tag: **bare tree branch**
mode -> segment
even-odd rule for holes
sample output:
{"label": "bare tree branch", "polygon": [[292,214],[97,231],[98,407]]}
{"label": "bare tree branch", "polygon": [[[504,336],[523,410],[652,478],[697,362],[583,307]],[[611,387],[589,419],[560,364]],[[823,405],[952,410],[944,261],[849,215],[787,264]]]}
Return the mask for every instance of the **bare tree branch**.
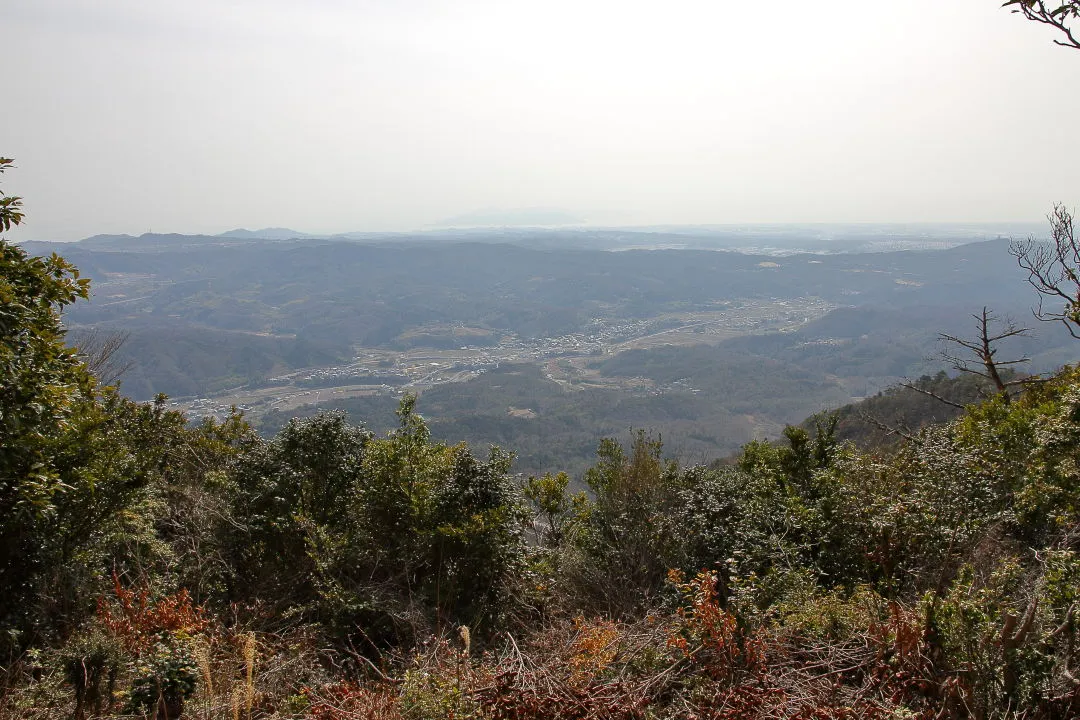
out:
{"label": "bare tree branch", "polygon": [[69,336],[69,341],[87,365],[90,371],[98,380],[101,385],[110,386],[116,385],[125,373],[135,364],[131,361],[123,361],[116,355],[129,338],[129,331],[113,331],[95,327],[75,329]]}
{"label": "bare tree branch", "polygon": [[859,416],[865,421],[875,426],[887,435],[897,435],[906,440],[913,443],[918,443],[918,437],[909,430],[911,429],[904,427],[895,427],[887,424],[870,414],[864,411],[859,411]]}
{"label": "bare tree branch", "polygon": [[928,396],[945,404],[959,409],[963,409],[967,406],[950,400],[910,382],[901,382],[900,386]]}
{"label": "bare tree branch", "polygon": [[[1010,366],[1026,363],[1031,359],[1025,356],[1007,360],[997,359],[998,348],[997,344],[1010,338],[1028,336],[1029,329],[1018,327],[1009,319],[1002,320],[985,306],[980,313],[972,315],[976,322],[977,334],[974,341],[943,333],[938,336],[942,341],[958,346],[968,352],[963,355],[944,349],[940,354],[954,370],[979,376],[989,380],[996,392],[1008,402],[1013,388],[1022,387],[1032,381],[1028,376],[1013,378],[1002,375],[1002,371]],[[904,385],[920,392],[933,395],[910,385]],[[972,359],[967,358],[967,354],[974,355]]]}
{"label": "bare tree branch", "polygon": [[[1076,237],[1072,214],[1059,202],[1048,216],[1051,226],[1051,243],[1040,242],[1032,238],[1011,243],[1010,251],[1022,269],[1028,272],[1028,281],[1039,294],[1039,304],[1032,312],[1039,321],[1062,322],[1073,337],[1080,340],[1080,245]],[[1056,307],[1060,302],[1060,309],[1051,309],[1046,306],[1048,300]]]}
{"label": "bare tree branch", "polygon": [[1048,5],[1044,0],[1008,0],[1002,7],[1012,7],[1014,13],[1022,14],[1027,19],[1053,28],[1063,35],[1065,40],[1055,38],[1054,43],[1063,47],[1075,49],[1080,49],[1080,31],[1076,31],[1071,27],[1072,23],[1080,17],[1080,0],[1060,0],[1055,4]]}

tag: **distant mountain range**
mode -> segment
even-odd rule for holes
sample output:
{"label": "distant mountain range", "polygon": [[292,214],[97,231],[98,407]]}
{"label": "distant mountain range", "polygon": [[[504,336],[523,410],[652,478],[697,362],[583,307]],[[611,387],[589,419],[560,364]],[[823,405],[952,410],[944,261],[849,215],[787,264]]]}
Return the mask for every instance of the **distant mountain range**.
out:
{"label": "distant mountain range", "polygon": [[[392,428],[400,390],[417,391],[435,434],[450,441],[502,444],[519,452],[518,470],[581,469],[592,461],[598,438],[622,433],[629,426],[654,428],[682,455],[704,460],[725,455],[753,437],[775,437],[784,424],[874,393],[901,377],[937,373],[937,333],[970,334],[970,314],[987,304],[1001,316],[1028,317],[1034,294],[1008,251],[1008,236],[991,228],[867,226],[757,226],[741,228],[593,229],[495,228],[319,237],[280,228],[230,231],[221,235],[101,235],[74,243],[24,243],[34,254],[61,253],[93,281],[91,302],[76,304],[64,314],[69,327],[130,334],[121,359],[132,364],[121,385],[124,393],[143,400],[164,391],[199,413],[241,404],[269,432],[294,415],[329,408],[344,408],[376,430]],[[1039,327],[1039,337],[1002,350],[1033,358],[1033,372],[1077,360],[1078,345],[1055,327]]]}
{"label": "distant mountain range", "polygon": [[908,250],[941,250],[972,242],[1045,236],[1045,227],[1033,224],[842,224],[615,227],[558,226],[557,220],[571,220],[558,211],[536,210],[510,213],[519,220],[535,220],[531,226],[497,225],[499,219],[510,221],[511,216],[494,213],[478,213],[445,221],[461,225],[408,232],[356,232],[316,234],[278,227],[251,230],[240,228],[214,235],[196,235],[173,233],[148,233],[138,236],[122,234],[96,235],[74,243],[22,242],[23,247],[68,247],[75,245],[95,250],[151,252],[188,248],[265,243],[320,243],[342,241],[366,244],[464,243],[505,244],[538,249],[561,250],[639,250],[643,249],[716,250],[768,255],[856,253]]}
{"label": "distant mountain range", "polygon": [[576,214],[561,209],[536,207],[535,208],[501,209],[490,209],[472,212],[448,218],[432,225],[436,227],[526,227],[563,226],[582,225],[586,223],[586,219]]}
{"label": "distant mountain range", "polygon": [[251,230],[240,228],[218,234],[216,237],[251,239],[285,240],[292,239],[322,237],[328,237],[309,234],[287,228],[265,228],[258,230]]}

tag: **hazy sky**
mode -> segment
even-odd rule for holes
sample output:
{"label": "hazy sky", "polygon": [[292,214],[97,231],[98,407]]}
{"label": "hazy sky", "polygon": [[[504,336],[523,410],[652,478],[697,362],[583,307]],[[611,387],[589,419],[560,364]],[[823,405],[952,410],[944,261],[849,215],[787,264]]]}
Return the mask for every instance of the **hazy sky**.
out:
{"label": "hazy sky", "polygon": [[599,224],[1039,220],[1055,200],[1080,205],[1080,144],[1074,137],[1080,110],[1080,52],[1056,47],[1051,33],[1001,9],[1001,0],[771,0],[767,1],[413,0],[3,0],[0,4],[0,67],[5,68],[0,107],[0,155],[16,158],[19,167],[1,179],[3,190],[24,196],[28,220],[13,238],[70,239],[105,232],[218,232],[237,227],[285,226],[311,232],[420,228],[447,217],[489,208],[559,207]]}

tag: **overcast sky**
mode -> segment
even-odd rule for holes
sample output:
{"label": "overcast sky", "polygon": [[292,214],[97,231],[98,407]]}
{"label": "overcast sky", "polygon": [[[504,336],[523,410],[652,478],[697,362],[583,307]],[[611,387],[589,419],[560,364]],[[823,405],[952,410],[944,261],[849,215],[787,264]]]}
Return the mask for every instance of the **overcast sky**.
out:
{"label": "overcast sky", "polygon": [[1080,205],[1080,144],[1074,137],[1080,110],[1080,52],[1056,47],[1051,33],[1001,9],[1001,0],[773,0],[765,1],[415,0],[3,0],[0,4],[0,67],[5,68],[0,106],[0,154],[17,160],[0,187],[25,198],[27,221],[13,239],[73,239],[96,233],[218,232],[237,227],[286,226],[309,233],[420,228],[450,216],[498,208],[557,207],[599,224],[799,222],[1025,221],[1041,219],[1054,201]]}

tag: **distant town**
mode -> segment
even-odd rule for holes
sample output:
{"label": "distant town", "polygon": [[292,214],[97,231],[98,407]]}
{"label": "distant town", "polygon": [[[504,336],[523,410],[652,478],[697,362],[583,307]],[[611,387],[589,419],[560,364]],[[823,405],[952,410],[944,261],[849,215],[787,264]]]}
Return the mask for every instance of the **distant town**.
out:
{"label": "distant town", "polygon": [[[790,332],[837,307],[819,298],[782,299],[717,302],[715,309],[670,313],[646,319],[594,318],[584,332],[541,338],[522,338],[511,332],[501,333],[491,345],[466,344],[451,349],[419,348],[401,351],[357,347],[353,361],[347,364],[303,369],[274,377],[258,384],[234,388],[206,397],[176,398],[170,405],[194,418],[226,416],[233,407],[255,418],[270,411],[288,411],[337,399],[375,395],[399,395],[407,391],[418,393],[441,384],[466,382],[502,364],[539,363],[548,379],[567,386],[619,386],[626,390],[654,394],[677,391],[698,392],[684,379],[660,386],[644,378],[601,379],[590,366],[621,351],[671,345],[711,344],[742,335],[772,332]],[[464,339],[477,335],[463,332]]]}

